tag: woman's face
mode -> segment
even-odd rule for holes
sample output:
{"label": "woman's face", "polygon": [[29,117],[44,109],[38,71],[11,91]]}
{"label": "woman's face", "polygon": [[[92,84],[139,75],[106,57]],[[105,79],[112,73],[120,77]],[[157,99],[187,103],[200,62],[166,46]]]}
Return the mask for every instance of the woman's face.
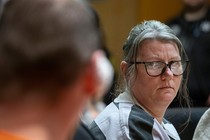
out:
{"label": "woman's face", "polygon": [[[170,69],[167,67],[166,71],[161,75],[156,77],[152,77],[147,74],[144,64],[137,64],[137,76],[131,84],[131,91],[138,102],[139,104],[148,109],[152,109],[154,107],[168,107],[168,106],[176,96],[181,82],[182,76],[174,76]],[[163,62],[168,64],[169,62],[174,61],[181,60],[178,48],[176,44],[172,42],[166,42],[155,40],[145,40],[142,44],[137,55],[137,57],[136,61],[144,62],[159,61]]]}

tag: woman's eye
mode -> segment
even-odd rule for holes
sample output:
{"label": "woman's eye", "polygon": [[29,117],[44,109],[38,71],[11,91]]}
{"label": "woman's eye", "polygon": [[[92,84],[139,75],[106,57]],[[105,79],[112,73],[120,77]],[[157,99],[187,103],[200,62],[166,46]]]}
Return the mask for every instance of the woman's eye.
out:
{"label": "woman's eye", "polygon": [[161,66],[159,62],[149,62],[148,65],[149,68],[160,68]]}
{"label": "woman's eye", "polygon": [[181,66],[181,62],[173,62],[171,66],[171,67],[178,68]]}
{"label": "woman's eye", "polygon": [[147,66],[152,67],[155,65],[154,62],[149,62],[148,61]]}

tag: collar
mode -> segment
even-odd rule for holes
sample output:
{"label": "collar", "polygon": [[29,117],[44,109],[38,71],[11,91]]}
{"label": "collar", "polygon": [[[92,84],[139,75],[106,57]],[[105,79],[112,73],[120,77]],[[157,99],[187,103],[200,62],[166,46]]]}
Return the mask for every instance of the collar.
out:
{"label": "collar", "polygon": [[25,139],[24,139],[16,135],[9,132],[8,132],[1,130],[0,131],[0,140],[27,140]]}
{"label": "collar", "polygon": [[127,90],[126,90],[118,96],[114,101],[116,103],[123,103],[121,102],[125,103],[129,103],[134,104],[138,106],[146,112],[151,116],[151,115],[147,110],[147,109],[143,107],[143,106],[139,104],[137,100],[136,100],[134,96],[132,96],[132,94]]}

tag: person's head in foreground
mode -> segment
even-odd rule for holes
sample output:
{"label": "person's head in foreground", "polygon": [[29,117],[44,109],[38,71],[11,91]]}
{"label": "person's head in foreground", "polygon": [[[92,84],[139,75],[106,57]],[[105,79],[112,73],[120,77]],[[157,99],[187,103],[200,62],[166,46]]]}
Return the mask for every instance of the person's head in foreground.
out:
{"label": "person's head in foreground", "polygon": [[[171,28],[161,22],[152,20],[153,21],[146,21],[134,27],[131,31],[123,47],[124,55],[124,60],[122,61],[120,66],[125,84],[122,83],[117,91],[125,90],[115,99],[113,103],[108,106],[95,120],[91,125],[92,132],[101,137],[121,139],[119,138],[142,139],[150,139],[155,138],[168,140],[170,136],[171,138],[180,139],[174,127],[163,118],[166,110],[175,97],[179,96],[180,100],[184,99],[188,104],[188,94],[186,90],[186,86],[188,69],[188,58],[179,39],[174,34]],[[182,75],[185,71],[187,72],[185,76]],[[169,131],[172,134],[168,134]]]}
{"label": "person's head in foreground", "polygon": [[98,27],[92,11],[88,5],[78,0],[5,0],[0,4],[5,4],[1,8],[0,37],[0,127],[0,139],[4,137],[13,138],[20,138],[32,140],[62,140],[72,136],[75,130],[81,112],[87,100],[96,94],[101,86],[104,74],[99,75],[101,67],[101,62],[106,65],[110,66],[103,54],[99,50],[101,43]]}

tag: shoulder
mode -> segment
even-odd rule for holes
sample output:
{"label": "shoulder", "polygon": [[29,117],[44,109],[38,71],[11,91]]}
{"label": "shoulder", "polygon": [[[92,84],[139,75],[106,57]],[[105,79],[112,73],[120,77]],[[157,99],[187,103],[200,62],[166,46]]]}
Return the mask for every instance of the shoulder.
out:
{"label": "shoulder", "polygon": [[111,103],[95,118],[97,119],[93,120],[97,123],[95,124],[101,125],[106,124],[104,125],[109,124],[114,124],[119,123],[119,122],[121,118],[122,115],[124,118],[128,118],[132,108],[134,105],[133,103],[129,102],[115,102],[115,101]]}
{"label": "shoulder", "polygon": [[133,104],[129,103],[117,103],[113,102],[107,106],[96,118],[92,124],[90,126],[91,131],[95,134],[93,135],[97,135],[98,139],[99,139],[100,136],[100,140],[112,138],[111,139],[116,139],[124,138],[128,137],[128,121],[129,115],[131,111]]}
{"label": "shoulder", "polygon": [[128,124],[130,136],[133,139],[152,139],[152,132],[154,124],[154,118],[149,114],[142,109],[138,106],[137,107],[136,105],[132,107],[129,117]]}
{"label": "shoulder", "polygon": [[179,16],[174,18],[167,21],[166,24],[167,25],[174,31],[176,35],[179,35],[182,31],[186,29],[186,26],[188,26],[188,24],[186,20],[184,19],[182,15]]}
{"label": "shoulder", "polygon": [[210,130],[210,109],[208,109],[202,116],[200,120],[201,121],[199,121],[194,133],[193,140],[208,139],[210,139],[210,132],[209,134]]}
{"label": "shoulder", "polygon": [[183,23],[184,20],[185,22],[184,17],[183,11],[181,12],[178,14],[176,14],[178,15],[171,18],[169,18],[166,22],[166,24],[170,26],[174,25],[178,25]]}
{"label": "shoulder", "polygon": [[94,136],[93,135],[87,126],[81,122],[78,127],[73,138],[73,140],[85,140],[83,139],[88,140],[95,140]]}

